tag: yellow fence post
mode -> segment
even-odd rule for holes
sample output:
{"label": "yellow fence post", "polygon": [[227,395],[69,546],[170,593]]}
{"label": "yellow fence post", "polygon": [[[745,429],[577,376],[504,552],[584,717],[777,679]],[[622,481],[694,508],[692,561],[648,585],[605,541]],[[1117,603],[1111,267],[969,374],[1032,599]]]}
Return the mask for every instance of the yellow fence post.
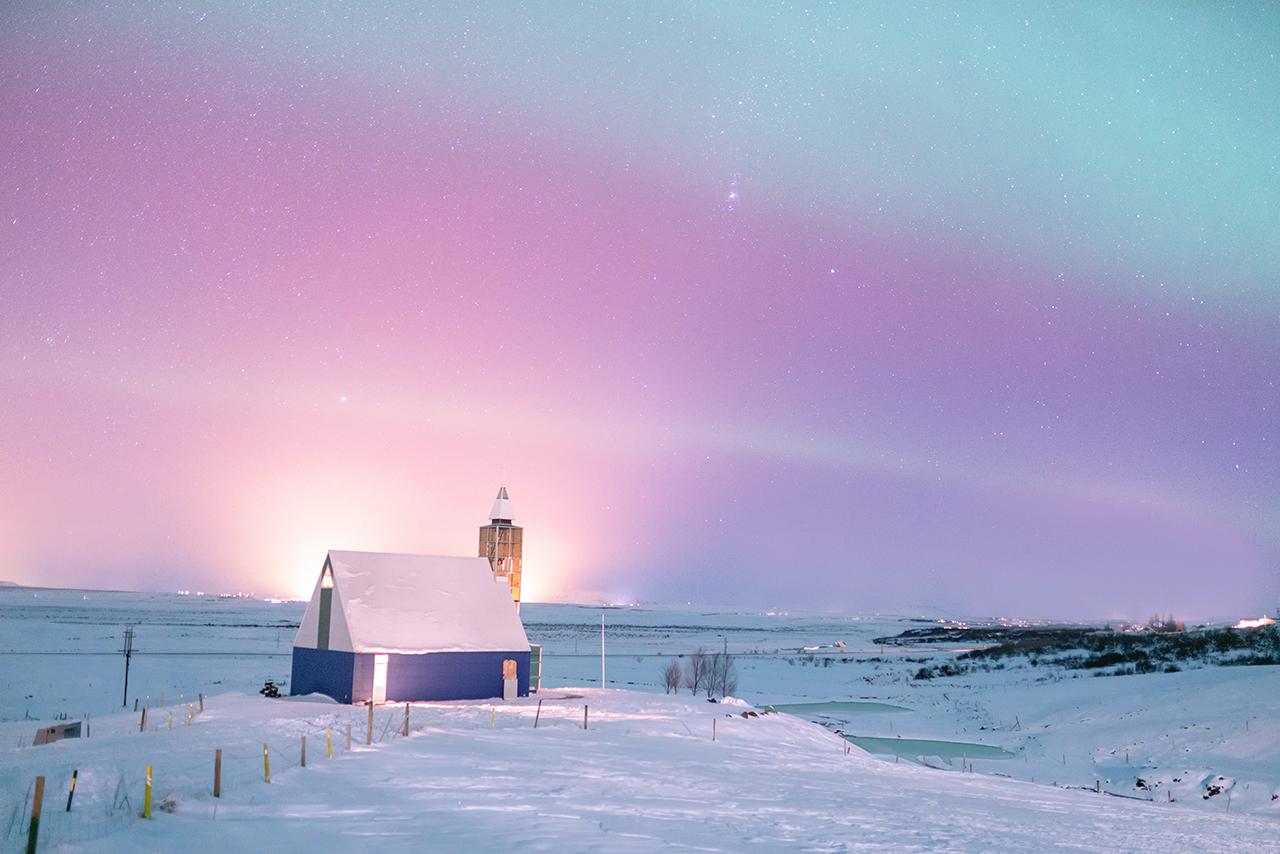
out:
{"label": "yellow fence post", "polygon": [[144,804],[142,818],[151,819],[152,787],[152,766],[148,765],[146,770],[145,787]]}
{"label": "yellow fence post", "polygon": [[264,779],[265,783],[270,784],[269,752],[268,751],[268,744],[264,741],[263,745]]}
{"label": "yellow fence post", "polygon": [[75,791],[78,774],[78,769],[74,769],[70,784],[68,798],[66,807],[66,811],[70,812]]}
{"label": "yellow fence post", "polygon": [[326,731],[326,736],[327,758],[332,758],[332,746],[331,733],[329,728],[327,726]]}

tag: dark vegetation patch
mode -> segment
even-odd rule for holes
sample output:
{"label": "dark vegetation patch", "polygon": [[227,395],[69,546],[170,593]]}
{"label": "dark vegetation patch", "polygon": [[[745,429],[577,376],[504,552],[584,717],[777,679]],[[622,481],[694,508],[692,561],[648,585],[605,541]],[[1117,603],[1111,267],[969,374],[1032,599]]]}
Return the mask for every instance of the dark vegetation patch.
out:
{"label": "dark vegetation patch", "polygon": [[1125,675],[1160,672],[1173,673],[1190,666],[1227,666],[1280,665],[1280,626],[1255,629],[1206,628],[1177,632],[1119,632],[1106,629],[1074,627],[1022,629],[1014,627],[987,630],[1001,633],[1000,640],[991,646],[962,653],[946,664],[921,667],[913,678],[920,680],[1020,665],[1090,671],[1095,675]]}

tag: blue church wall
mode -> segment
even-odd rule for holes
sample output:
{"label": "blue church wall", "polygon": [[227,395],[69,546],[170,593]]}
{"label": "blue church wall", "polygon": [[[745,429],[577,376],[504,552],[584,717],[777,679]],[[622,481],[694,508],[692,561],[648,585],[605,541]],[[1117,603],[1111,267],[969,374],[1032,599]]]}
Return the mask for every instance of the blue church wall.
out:
{"label": "blue church wall", "polygon": [[[390,701],[415,701],[495,698],[503,695],[502,662],[508,659],[516,660],[518,695],[527,697],[529,686],[530,654],[528,650],[521,652],[447,652],[416,654],[388,654],[386,699]],[[352,699],[343,702],[364,702],[372,696],[374,664],[374,653],[355,654],[350,694]]]}
{"label": "blue church wall", "polygon": [[[326,695],[342,703],[352,703],[353,672],[357,656],[350,652],[295,647],[293,651],[290,690],[291,695],[318,693]],[[370,659],[370,685],[372,681],[372,663]]]}

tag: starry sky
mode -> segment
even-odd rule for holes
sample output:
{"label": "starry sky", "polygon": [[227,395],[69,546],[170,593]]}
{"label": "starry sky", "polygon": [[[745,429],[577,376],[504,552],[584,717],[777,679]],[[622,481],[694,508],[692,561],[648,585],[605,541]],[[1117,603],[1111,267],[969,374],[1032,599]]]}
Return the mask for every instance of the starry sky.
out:
{"label": "starry sky", "polygon": [[526,596],[847,611],[910,609],[1058,617],[1228,616],[1274,610],[1280,591],[1280,15],[1269,3],[536,3],[7,3],[0,21],[0,578],[28,584],[306,594],[328,547],[469,555],[498,485],[507,484],[526,535]]}

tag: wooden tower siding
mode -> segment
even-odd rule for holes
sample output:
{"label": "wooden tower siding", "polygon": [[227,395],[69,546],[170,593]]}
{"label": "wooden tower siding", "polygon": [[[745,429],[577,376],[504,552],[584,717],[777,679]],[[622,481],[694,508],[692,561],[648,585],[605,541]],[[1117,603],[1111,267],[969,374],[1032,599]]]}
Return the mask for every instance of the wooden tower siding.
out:
{"label": "wooden tower siding", "polygon": [[507,580],[513,600],[518,607],[521,599],[522,553],[523,531],[521,527],[507,523],[493,523],[479,528],[479,556],[488,558],[494,574]]}

